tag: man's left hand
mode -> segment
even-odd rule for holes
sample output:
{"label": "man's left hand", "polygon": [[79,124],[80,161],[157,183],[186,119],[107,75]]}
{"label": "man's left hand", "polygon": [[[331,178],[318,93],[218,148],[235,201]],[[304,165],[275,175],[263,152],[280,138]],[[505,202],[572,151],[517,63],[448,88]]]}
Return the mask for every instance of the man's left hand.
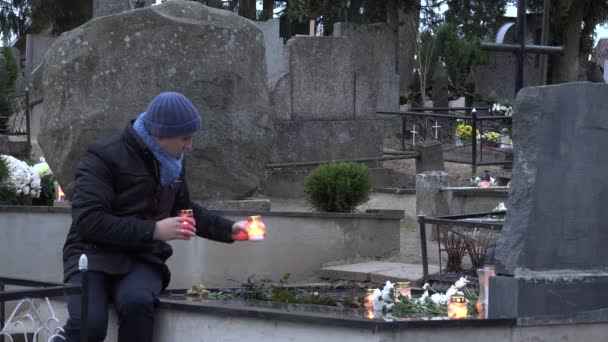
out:
{"label": "man's left hand", "polygon": [[249,240],[249,237],[247,227],[246,228],[247,221],[240,221],[235,223],[234,223],[232,227],[232,236],[235,241],[244,241]]}

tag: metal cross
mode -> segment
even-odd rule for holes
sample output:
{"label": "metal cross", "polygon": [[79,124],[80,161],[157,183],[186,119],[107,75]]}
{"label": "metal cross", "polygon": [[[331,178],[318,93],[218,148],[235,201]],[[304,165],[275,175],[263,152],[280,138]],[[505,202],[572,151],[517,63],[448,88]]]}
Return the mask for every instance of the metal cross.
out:
{"label": "metal cross", "polygon": [[[515,95],[523,87],[524,67],[525,53],[548,54],[561,54],[564,50],[563,46],[531,45],[526,44],[525,40],[526,18],[526,0],[518,0],[517,7],[517,44],[490,43],[482,42],[480,45],[482,50],[512,52],[516,55],[517,62],[516,66]],[[542,30],[543,44],[546,44],[548,28],[549,4],[549,0],[544,0],[543,26]]]}
{"label": "metal cross", "polygon": [[413,128],[413,130],[409,132],[412,133],[412,144],[413,146],[417,145],[415,143],[415,137],[417,133],[418,135],[418,132],[416,130],[416,126],[414,123]]}
{"label": "metal cross", "polygon": [[431,127],[435,129],[435,140],[438,140],[438,128],[441,128],[441,126],[439,126],[437,121],[436,121],[434,126]]}

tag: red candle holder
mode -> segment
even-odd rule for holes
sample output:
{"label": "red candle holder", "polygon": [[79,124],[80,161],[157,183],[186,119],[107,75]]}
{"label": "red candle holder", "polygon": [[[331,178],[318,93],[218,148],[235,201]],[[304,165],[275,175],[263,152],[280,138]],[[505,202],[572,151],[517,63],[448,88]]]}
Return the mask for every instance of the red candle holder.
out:
{"label": "red candle holder", "polygon": [[[178,215],[181,217],[193,218],[193,210],[191,209],[183,209],[185,210],[180,210]],[[185,221],[181,221],[182,224],[188,224],[188,222],[184,220]]]}

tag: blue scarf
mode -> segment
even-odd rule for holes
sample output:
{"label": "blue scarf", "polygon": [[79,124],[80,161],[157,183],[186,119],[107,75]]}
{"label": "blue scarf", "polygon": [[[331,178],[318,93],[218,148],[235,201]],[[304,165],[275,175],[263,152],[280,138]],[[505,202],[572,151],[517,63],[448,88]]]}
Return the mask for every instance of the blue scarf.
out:
{"label": "blue scarf", "polygon": [[183,158],[183,153],[177,160],[165,152],[148,132],[144,125],[143,118],[144,113],[140,114],[133,124],[133,128],[148,148],[149,148],[160,165],[160,177],[161,185],[164,186],[168,185],[176,181],[179,177],[181,173]]}

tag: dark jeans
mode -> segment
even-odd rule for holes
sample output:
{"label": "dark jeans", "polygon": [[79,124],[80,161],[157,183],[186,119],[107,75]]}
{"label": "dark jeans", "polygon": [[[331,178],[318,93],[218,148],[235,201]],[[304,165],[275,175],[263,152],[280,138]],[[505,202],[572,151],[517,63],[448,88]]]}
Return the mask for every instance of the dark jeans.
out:
{"label": "dark jeans", "polygon": [[[141,342],[152,341],[154,313],[154,308],[162,288],[162,273],[152,266],[140,263],[134,263],[132,268],[128,274],[123,276],[114,276],[102,272],[88,271],[88,341],[103,341],[106,336],[108,321],[108,304],[113,303],[117,312],[119,321],[118,334],[120,342],[135,341]],[[68,311],[70,317],[65,327],[66,341],[71,342],[79,342],[80,330],[81,297],[75,296],[68,296]],[[67,281],[72,284],[81,284],[81,274],[77,273]]]}

